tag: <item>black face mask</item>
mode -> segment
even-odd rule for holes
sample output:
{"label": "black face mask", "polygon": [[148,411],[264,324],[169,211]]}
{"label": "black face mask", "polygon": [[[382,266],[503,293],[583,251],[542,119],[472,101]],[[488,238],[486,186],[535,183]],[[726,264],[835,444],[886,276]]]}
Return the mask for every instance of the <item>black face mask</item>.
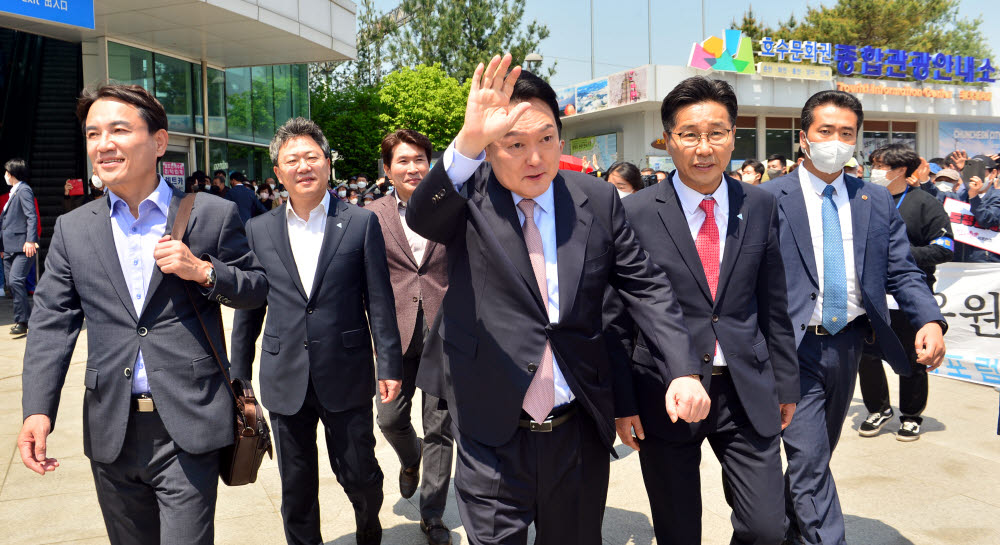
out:
{"label": "black face mask", "polygon": [[767,169],[768,178],[772,180],[777,178],[783,176],[785,173],[783,169]]}

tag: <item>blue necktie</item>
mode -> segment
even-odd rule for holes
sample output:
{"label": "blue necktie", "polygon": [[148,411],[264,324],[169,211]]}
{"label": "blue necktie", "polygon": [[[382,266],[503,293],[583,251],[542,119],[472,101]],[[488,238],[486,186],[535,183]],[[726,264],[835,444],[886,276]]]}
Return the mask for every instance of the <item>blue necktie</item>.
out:
{"label": "blue necktie", "polygon": [[822,326],[831,334],[836,334],[847,325],[847,294],[844,249],[838,211],[832,199],[834,189],[833,185],[827,185],[823,191],[822,211],[823,231],[823,258],[824,268],[822,296]]}

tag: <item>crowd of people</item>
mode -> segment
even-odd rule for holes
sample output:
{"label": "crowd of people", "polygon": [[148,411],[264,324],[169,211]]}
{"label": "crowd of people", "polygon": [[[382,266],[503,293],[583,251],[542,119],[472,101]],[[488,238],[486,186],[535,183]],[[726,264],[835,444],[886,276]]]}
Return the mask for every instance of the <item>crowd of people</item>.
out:
{"label": "crowd of people", "polygon": [[[638,452],[658,544],[701,542],[700,445],[708,440],[722,465],[735,543],[845,543],[844,518],[830,466],[860,373],[869,416],[859,432],[873,436],[892,417],[882,360],[902,377],[900,439],[916,440],[927,395],[926,372],[942,364],[947,324],[930,289],[936,268],[956,251],[940,195],[965,197],[974,209],[989,209],[996,191],[996,163],[954,152],[936,172],[912,150],[896,143],[876,149],[865,166],[853,158],[864,115],[860,100],[845,91],[820,91],[803,104],[796,164],[778,156],[746,161],[737,176],[728,176],[739,104],[730,84],[698,76],[681,81],[662,101],[663,137],[676,169],[667,174],[616,162],[597,178],[559,168],[562,146],[558,100],[548,83],[498,55],[474,70],[463,127],[433,167],[428,137],[406,128],[387,134],[380,145],[386,176],[372,184],[362,175],[333,188],[329,143],[315,122],[295,117],[277,129],[269,149],[275,177],[257,185],[239,173],[194,174],[188,188],[221,196],[198,197],[182,241],[168,236],[182,194],[155,173],[169,136],[161,103],[140,86],[109,84],[85,91],[77,105],[90,159],[107,195],[58,218],[29,323],[22,384],[24,424],[17,440],[22,463],[42,476],[60,465],[46,450],[76,337],[88,321],[83,439],[111,543],[212,543],[221,448],[232,442],[233,405],[226,379],[251,379],[257,354],[260,398],[269,413],[281,483],[281,512],[287,543],[321,543],[317,428],[324,432],[331,466],[354,509],[359,545],[380,543],[384,477],[374,453],[376,425],[400,459],[398,486],[403,498],[420,491],[420,527],[431,545],[452,542],[442,518],[454,467],[454,500],[471,544],[525,543],[532,525],[539,544],[600,544],[615,437]],[[208,350],[225,343],[218,306],[235,308],[229,359]],[[963,184],[955,175],[972,161],[983,161],[984,174]],[[425,433],[417,435],[409,419],[419,389]],[[856,177],[868,165],[872,184]]]}

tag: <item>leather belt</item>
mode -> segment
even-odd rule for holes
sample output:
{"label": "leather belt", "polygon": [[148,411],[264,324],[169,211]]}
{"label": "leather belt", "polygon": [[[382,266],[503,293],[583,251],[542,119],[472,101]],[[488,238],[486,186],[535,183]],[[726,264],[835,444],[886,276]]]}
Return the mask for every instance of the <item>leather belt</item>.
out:
{"label": "leather belt", "polygon": [[133,411],[140,412],[154,412],[156,409],[155,404],[152,398],[149,394],[138,394],[140,395],[133,396],[131,400],[131,407]]}
{"label": "leather belt", "polygon": [[[853,320],[838,333],[864,326],[868,326],[869,322],[866,316],[860,316]],[[820,325],[808,326],[806,332],[821,336],[828,336],[832,335],[824,326]]]}
{"label": "leather belt", "polygon": [[551,432],[555,428],[569,421],[576,413],[578,409],[576,402],[572,402],[563,406],[554,409],[548,418],[542,422],[537,422],[532,419],[522,410],[522,417],[528,418],[520,418],[518,424],[519,428],[527,429],[532,432]]}

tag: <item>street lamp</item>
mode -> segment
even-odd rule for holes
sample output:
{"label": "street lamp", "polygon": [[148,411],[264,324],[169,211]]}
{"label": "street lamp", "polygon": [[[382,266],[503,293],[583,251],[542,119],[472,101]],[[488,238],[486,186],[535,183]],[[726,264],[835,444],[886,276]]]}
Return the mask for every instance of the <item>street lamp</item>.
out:
{"label": "street lamp", "polygon": [[534,53],[530,53],[525,56],[524,61],[525,66],[532,72],[535,72],[541,64],[543,60],[542,54]]}

